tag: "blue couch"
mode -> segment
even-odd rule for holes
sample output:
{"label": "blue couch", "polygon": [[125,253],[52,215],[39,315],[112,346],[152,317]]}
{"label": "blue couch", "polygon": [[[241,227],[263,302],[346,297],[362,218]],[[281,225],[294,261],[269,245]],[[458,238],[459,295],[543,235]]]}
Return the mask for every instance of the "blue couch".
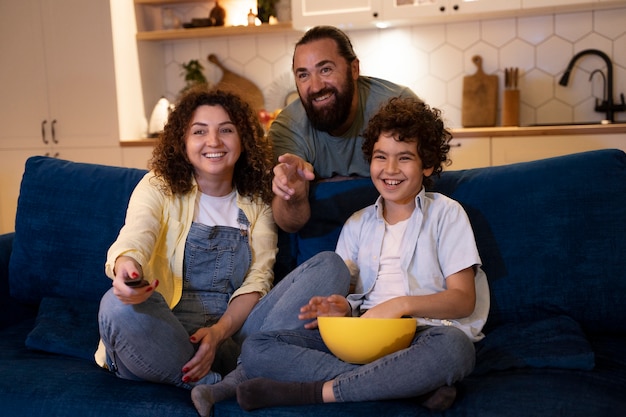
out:
{"label": "blue couch", "polygon": [[[602,150],[507,166],[444,172],[434,188],[460,201],[470,216],[491,289],[491,310],[483,341],[477,344],[477,365],[473,374],[458,384],[458,399],[442,416],[617,416],[626,413],[626,201],[626,154],[617,150]],[[120,380],[95,365],[91,357],[98,341],[96,317],[99,298],[111,285],[103,270],[105,254],[121,226],[130,193],[145,171],[77,163],[35,156],[27,161],[18,204],[15,233],[0,235],[0,408],[2,416],[197,416],[187,391],[169,386]],[[319,250],[332,249],[342,223],[353,210],[372,202],[376,195],[369,179],[319,184],[313,189],[314,211],[320,215],[297,235],[281,235],[277,271],[280,275]],[[432,414],[412,400],[274,408],[245,413],[234,400],[217,404],[214,416],[317,416],[321,415],[400,416],[426,416]]]}

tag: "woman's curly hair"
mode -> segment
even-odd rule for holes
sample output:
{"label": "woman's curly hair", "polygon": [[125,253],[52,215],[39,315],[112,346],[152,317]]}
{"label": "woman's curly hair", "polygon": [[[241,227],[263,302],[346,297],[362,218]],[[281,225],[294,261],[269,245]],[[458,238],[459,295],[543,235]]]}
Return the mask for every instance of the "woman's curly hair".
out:
{"label": "woman's curly hair", "polygon": [[[451,163],[448,154],[450,149],[449,142],[453,135],[444,126],[440,110],[430,107],[422,101],[416,98],[406,98],[394,97],[389,100],[369,121],[363,134],[364,140],[362,147],[366,160],[371,163],[374,145],[378,140],[382,132],[391,133],[398,137],[398,141],[409,142],[417,142],[417,151],[424,168],[433,168],[433,174],[438,176],[443,170],[443,166]],[[425,186],[431,186],[433,182],[430,177],[426,177],[422,180]]]}
{"label": "woman's curly hair", "polygon": [[192,191],[194,169],[187,156],[185,139],[191,124],[195,110],[201,105],[220,106],[225,110],[236,127],[242,144],[242,152],[235,166],[233,184],[239,194],[253,198],[257,197],[269,204],[273,196],[271,189],[273,158],[270,140],[266,138],[258,117],[249,104],[235,94],[203,85],[199,85],[187,91],[180,99],[171,113],[154,149],[149,167],[168,185],[168,191],[174,195],[182,195]]}

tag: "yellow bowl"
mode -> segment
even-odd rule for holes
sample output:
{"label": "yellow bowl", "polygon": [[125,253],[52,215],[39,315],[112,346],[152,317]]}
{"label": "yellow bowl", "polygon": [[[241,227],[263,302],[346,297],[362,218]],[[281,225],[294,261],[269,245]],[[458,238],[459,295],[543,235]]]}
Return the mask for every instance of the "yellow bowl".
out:
{"label": "yellow bowl", "polygon": [[318,326],[322,337],[326,345],[333,354],[345,362],[360,364],[368,363],[394,352],[408,347],[413,339],[416,329],[416,320],[412,318],[396,318],[392,319],[384,318],[336,317],[318,317]]}

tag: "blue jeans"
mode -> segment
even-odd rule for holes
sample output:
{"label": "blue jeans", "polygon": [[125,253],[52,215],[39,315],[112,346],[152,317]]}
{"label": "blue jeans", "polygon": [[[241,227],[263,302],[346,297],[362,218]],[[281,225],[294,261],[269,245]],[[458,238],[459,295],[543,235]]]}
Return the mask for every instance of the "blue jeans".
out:
{"label": "blue jeans", "polygon": [[444,385],[451,385],[465,377],[473,370],[475,362],[475,351],[473,343],[461,330],[451,326],[430,327],[424,326],[418,328],[411,345],[407,348],[391,354],[365,365],[357,365],[344,362],[333,355],[326,347],[318,330],[301,330],[264,332],[251,335],[243,344],[241,357],[246,374],[249,378],[262,377],[283,381],[325,381],[334,380],[333,387],[334,396],[338,402],[371,401],[415,397],[429,392]]}
{"label": "blue jeans", "polygon": [[[107,350],[109,367],[121,378],[166,383],[189,389],[195,384],[182,383],[182,366],[195,354],[195,347],[189,340],[189,331],[169,308],[161,295],[155,292],[145,303],[137,305],[125,305],[109,290],[102,299],[99,313],[100,333]],[[297,318],[300,307],[306,304],[313,295],[347,294],[349,286],[349,272],[342,259],[333,252],[323,252],[305,262],[285,277],[255,306],[242,327],[232,338],[240,345],[246,337],[259,331],[302,328],[304,323]],[[196,384],[209,384],[217,382],[222,378],[218,375],[210,374]],[[227,355],[238,349],[234,344],[222,346],[222,355]]]}

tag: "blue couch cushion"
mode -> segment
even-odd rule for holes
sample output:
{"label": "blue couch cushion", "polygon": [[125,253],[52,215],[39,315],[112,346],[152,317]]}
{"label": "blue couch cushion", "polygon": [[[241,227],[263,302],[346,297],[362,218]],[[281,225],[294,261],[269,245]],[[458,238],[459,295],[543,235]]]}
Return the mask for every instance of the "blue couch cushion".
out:
{"label": "blue couch cushion", "polygon": [[585,332],[605,332],[626,331],[626,310],[623,306],[623,298],[626,293],[626,238],[626,154],[620,150],[607,149],[497,167],[445,172],[436,183],[437,190],[461,202],[469,216],[473,227],[484,268],[490,284],[491,308],[485,331],[503,324],[540,320],[557,315],[567,315],[580,324]]}
{"label": "blue couch cushion", "polygon": [[10,294],[20,301],[38,303],[44,296],[61,297],[98,301],[112,283],[104,274],[104,265],[108,248],[115,239],[123,223],[130,194],[146,171],[142,170],[72,162],[46,157],[32,157],[27,160],[21,186],[16,216],[15,234],[9,266]]}
{"label": "blue couch cushion", "polygon": [[65,355],[82,359],[93,361],[93,356],[98,344],[99,338],[98,322],[97,318],[99,303],[92,301],[77,299],[44,297],[41,302],[34,329],[27,335],[25,346],[30,349]]}
{"label": "blue couch cushion", "polygon": [[477,343],[477,360],[474,374],[479,375],[494,371],[521,368],[550,368],[590,370],[594,368],[595,363],[593,350],[579,324],[567,316],[555,316],[546,319],[523,323],[513,323],[501,326],[489,333],[484,339]]}

